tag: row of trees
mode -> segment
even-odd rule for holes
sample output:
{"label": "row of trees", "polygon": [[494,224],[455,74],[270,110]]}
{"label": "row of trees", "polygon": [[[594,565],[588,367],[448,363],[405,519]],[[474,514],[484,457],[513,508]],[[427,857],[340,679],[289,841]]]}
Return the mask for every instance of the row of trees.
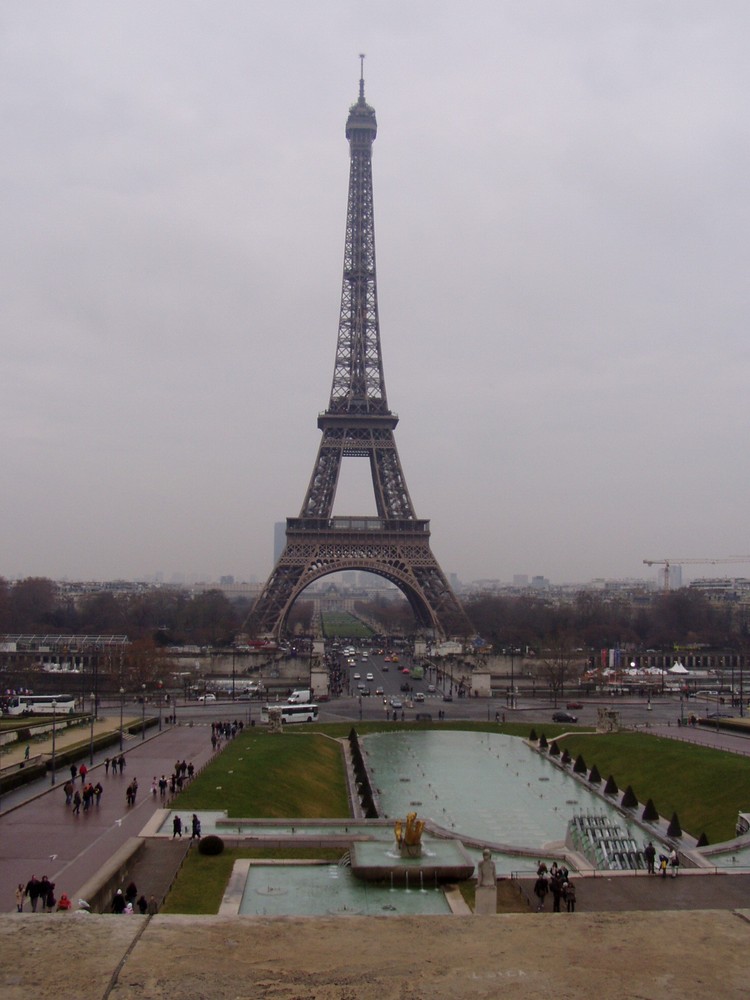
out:
{"label": "row of trees", "polygon": [[132,641],[151,639],[159,645],[186,644],[219,646],[229,644],[240,629],[249,609],[247,602],[230,602],[221,591],[211,590],[192,596],[182,590],[170,588],[157,588],[132,594],[117,594],[104,591],[87,596],[77,601],[60,595],[54,582],[45,578],[28,578],[11,584],[0,577],[0,634],[126,634]]}
{"label": "row of trees", "polygon": [[[583,591],[566,603],[554,603],[535,595],[512,597],[479,595],[464,602],[466,611],[476,631],[497,650],[527,646],[544,647],[563,638],[569,646],[588,648],[631,645],[642,648],[668,648],[696,643],[718,648],[738,648],[746,639],[747,625],[734,619],[731,607],[712,604],[698,591],[685,589],[657,594],[639,603]],[[241,629],[250,607],[246,601],[230,602],[220,590],[211,590],[193,596],[177,588],[156,588],[132,594],[96,593],[76,601],[60,595],[54,582],[45,578],[28,578],[11,584],[0,578],[0,633],[127,634],[131,640],[152,639],[159,645],[186,644],[221,646],[230,644]],[[379,600],[357,602],[356,613],[387,631],[407,634],[415,628],[412,612],[406,600]],[[312,628],[313,604],[300,599],[293,608],[288,623],[290,627]]]}
{"label": "row of trees", "polygon": [[716,648],[739,648],[748,633],[746,623],[735,619],[730,605],[716,606],[698,591],[686,589],[657,594],[637,603],[620,598],[609,599],[590,592],[580,592],[571,602],[554,604],[533,595],[517,597],[479,596],[468,601],[465,608],[478,633],[499,650],[510,647],[547,645],[564,636],[572,645],[587,648],[599,648],[631,645],[639,648],[670,649],[677,645],[701,644]]}

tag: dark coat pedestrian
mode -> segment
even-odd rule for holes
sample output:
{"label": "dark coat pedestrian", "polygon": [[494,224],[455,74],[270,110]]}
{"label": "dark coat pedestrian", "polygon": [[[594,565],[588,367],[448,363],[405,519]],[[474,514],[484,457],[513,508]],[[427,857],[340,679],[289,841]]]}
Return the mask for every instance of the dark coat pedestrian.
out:
{"label": "dark coat pedestrian", "polygon": [[182,822],[179,816],[175,815],[173,819],[173,838],[178,837],[182,838]]}
{"label": "dark coat pedestrian", "polygon": [[538,876],[534,886],[534,893],[537,897],[538,901],[538,911],[540,911],[544,908],[544,904],[549,888],[547,879],[543,874]]}
{"label": "dark coat pedestrian", "polygon": [[647,866],[647,872],[650,874],[655,874],[655,865],[656,851],[651,840],[644,849],[644,856]]}
{"label": "dark coat pedestrian", "polygon": [[111,909],[113,913],[118,914],[124,913],[126,905],[126,901],[121,889],[118,889],[115,894],[112,902]]}

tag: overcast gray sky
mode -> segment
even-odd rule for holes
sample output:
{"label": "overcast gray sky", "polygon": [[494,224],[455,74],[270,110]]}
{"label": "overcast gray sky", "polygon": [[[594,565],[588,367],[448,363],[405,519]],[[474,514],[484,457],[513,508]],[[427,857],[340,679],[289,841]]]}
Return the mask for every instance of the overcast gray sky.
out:
{"label": "overcast gray sky", "polygon": [[[357,96],[360,52],[365,52],[366,97],[379,116],[373,159],[381,336],[389,404],[401,419],[395,435],[417,515],[432,520],[432,547],[444,570],[468,580],[542,573],[557,582],[655,574],[642,559],[747,554],[748,468],[750,140],[748,125],[750,6],[745,0],[367,0],[249,2],[5,0],[0,11],[0,165],[4,223],[0,235],[2,530],[1,575],[104,578],[183,573],[189,578],[263,579],[271,569],[273,523],[299,513],[320,440],[315,419],[329,399],[338,321],[348,175],[347,112]],[[366,462],[346,461],[335,512],[364,515],[375,510]],[[750,565],[704,570],[750,574]]]}

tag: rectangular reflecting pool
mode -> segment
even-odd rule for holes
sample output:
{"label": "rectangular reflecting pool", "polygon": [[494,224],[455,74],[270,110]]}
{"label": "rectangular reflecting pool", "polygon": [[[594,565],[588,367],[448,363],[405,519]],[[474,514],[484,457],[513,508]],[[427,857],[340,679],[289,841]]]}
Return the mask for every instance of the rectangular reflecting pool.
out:
{"label": "rectangular reflecting pool", "polygon": [[290,916],[353,915],[376,916],[401,915],[445,915],[451,912],[443,891],[434,887],[391,887],[387,884],[369,884],[356,879],[348,868],[335,865],[253,865],[249,868],[239,908],[240,914],[263,916]]}

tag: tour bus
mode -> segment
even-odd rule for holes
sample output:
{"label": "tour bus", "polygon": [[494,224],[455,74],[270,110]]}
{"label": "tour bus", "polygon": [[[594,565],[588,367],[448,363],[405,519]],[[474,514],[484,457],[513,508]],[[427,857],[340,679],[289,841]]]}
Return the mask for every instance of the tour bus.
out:
{"label": "tour bus", "polygon": [[261,707],[261,722],[266,724],[269,720],[269,708],[280,708],[282,723],[295,723],[315,721],[318,717],[318,708],[317,704],[305,703],[307,704],[290,704],[280,703],[275,706],[266,704]]}
{"label": "tour bus", "polygon": [[76,700],[74,696],[66,694],[48,695],[30,695],[12,695],[5,710],[8,715],[16,716],[34,714],[38,715],[71,714],[76,710]]}

